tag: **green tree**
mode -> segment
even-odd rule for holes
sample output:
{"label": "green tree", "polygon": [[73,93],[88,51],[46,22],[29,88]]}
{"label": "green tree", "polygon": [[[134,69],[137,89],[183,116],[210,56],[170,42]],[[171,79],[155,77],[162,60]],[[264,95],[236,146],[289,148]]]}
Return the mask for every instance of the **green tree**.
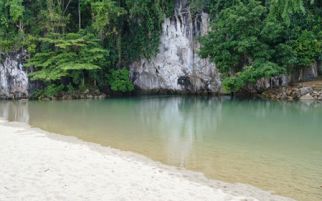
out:
{"label": "green tree", "polygon": [[109,79],[109,84],[114,92],[120,92],[125,93],[130,92],[134,90],[134,86],[130,79],[129,71],[127,69],[123,68],[124,69],[112,70],[112,72]]}
{"label": "green tree", "polygon": [[0,54],[3,54],[10,51],[19,49],[19,48],[21,44],[21,40],[23,40],[24,30],[23,16],[24,14],[25,9],[23,5],[23,1],[21,0],[0,0]]}
{"label": "green tree", "polygon": [[108,51],[102,48],[95,36],[91,34],[81,33],[69,33],[65,35],[55,34],[51,34],[44,38],[39,39],[40,50],[29,60],[26,66],[36,68],[35,72],[29,74],[32,80],[38,80],[46,82],[51,82],[63,79],[64,78],[73,78],[81,73],[81,85],[85,86],[85,79],[89,71],[97,71],[103,68],[108,63],[107,61]]}
{"label": "green tree", "polygon": [[174,1],[168,0],[159,0],[155,1],[147,0],[139,0],[135,1],[129,0],[125,0],[125,5],[128,15],[126,21],[125,28],[127,31],[124,35],[124,47],[127,47],[128,51],[124,53],[126,58],[127,57],[132,61],[142,57],[150,58],[156,54],[158,50],[162,28],[162,24],[166,16],[169,16],[169,13],[173,14]]}
{"label": "green tree", "polygon": [[[103,89],[117,85],[113,88],[123,91],[122,84],[127,88],[129,80],[124,81],[126,76],[121,67],[126,66],[143,57],[150,58],[157,53],[164,19],[173,15],[176,1],[169,0],[33,0],[0,0],[0,57],[5,59],[10,53],[27,50],[28,65],[34,68],[30,68],[32,79],[41,80],[49,95],[66,89],[66,85],[76,89],[83,85],[96,85]],[[281,73],[299,71],[322,59],[321,47],[322,19],[322,1],[286,0],[189,0],[191,12],[194,17],[204,11],[210,13],[212,26],[212,31],[201,40],[202,46],[200,54],[204,57],[209,57],[217,66],[224,77],[225,87],[235,91],[263,77],[273,76]],[[121,75],[123,81],[118,81]]]}
{"label": "green tree", "polygon": [[[262,77],[265,77],[277,75],[283,72],[281,68],[275,63],[271,61],[274,52],[266,42],[262,35],[263,31],[268,28],[263,22],[266,18],[268,11],[259,1],[251,0],[247,3],[239,2],[239,3],[227,8],[222,11],[212,27],[212,31],[205,37],[201,41],[202,47],[200,52],[201,56],[205,58],[209,57],[217,66],[220,71],[226,79],[223,83],[227,90],[237,91],[249,83],[253,83]],[[270,36],[264,35],[267,39],[268,36],[272,41],[278,36],[278,32]],[[271,30],[273,26],[268,29]]]}

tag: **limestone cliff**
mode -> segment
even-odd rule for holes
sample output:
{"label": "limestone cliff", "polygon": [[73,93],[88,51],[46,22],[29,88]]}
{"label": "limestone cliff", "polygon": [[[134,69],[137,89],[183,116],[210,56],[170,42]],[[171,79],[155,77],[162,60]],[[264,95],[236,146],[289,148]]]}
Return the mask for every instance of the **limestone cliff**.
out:
{"label": "limestone cliff", "polygon": [[214,64],[210,63],[208,59],[201,59],[198,55],[198,50],[200,46],[197,39],[208,32],[209,18],[208,14],[203,12],[193,16],[190,11],[188,0],[176,0],[175,12],[173,17],[165,19],[162,28],[159,50],[158,54],[154,57],[150,59],[142,59],[134,64],[130,67],[132,79],[137,88],[144,91],[153,91],[157,92],[164,91],[184,92],[193,93],[217,93],[220,89],[220,82],[219,75]]}
{"label": "limestone cliff", "polygon": [[0,99],[16,99],[27,98],[28,96],[28,79],[27,75],[23,70],[23,65],[20,63],[21,59],[21,54],[17,54],[13,56],[8,56],[6,57],[0,61]]}

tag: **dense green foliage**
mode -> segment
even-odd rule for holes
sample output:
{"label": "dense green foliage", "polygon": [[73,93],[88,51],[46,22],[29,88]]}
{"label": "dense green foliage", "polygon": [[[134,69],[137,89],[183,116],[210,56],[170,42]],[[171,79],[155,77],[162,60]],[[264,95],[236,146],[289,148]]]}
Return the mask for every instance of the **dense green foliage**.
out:
{"label": "dense green foliage", "polygon": [[79,73],[84,74],[85,71],[89,72],[101,69],[107,62],[106,59],[108,52],[101,47],[97,39],[95,39],[93,35],[87,34],[70,33],[63,35],[53,34],[49,35],[45,38],[41,38],[37,40],[40,44],[39,49],[29,61],[26,66],[38,68],[37,70],[29,75],[33,81],[34,80],[53,81],[68,77],[73,78],[78,76]]}
{"label": "dense green foliage", "polygon": [[[129,78],[129,71],[123,68],[141,57],[149,58],[156,54],[158,49],[161,31],[161,25],[165,17],[172,15],[176,1],[169,0],[0,0],[0,59],[12,52],[18,52],[24,49],[28,52],[27,65],[31,71],[30,78],[38,83],[44,89],[42,95],[90,89],[102,91],[108,89],[118,92],[128,92],[134,89]],[[190,10],[193,16],[197,16],[202,11],[210,12],[212,28],[209,34],[201,39],[202,47],[200,53],[203,57],[209,57],[217,66],[224,78],[223,83],[228,90],[237,91],[263,77],[270,77],[303,69],[322,59],[322,2],[315,0],[190,0]]]}
{"label": "dense green foliage", "polygon": [[124,92],[122,93],[128,92],[134,90],[134,86],[132,82],[128,80],[129,75],[129,71],[125,69],[119,69],[117,70],[113,70],[110,77],[109,82],[110,85],[112,90],[115,91]]}
{"label": "dense green foliage", "polygon": [[306,2],[299,0],[275,0],[269,1],[247,0],[243,0],[220,1],[218,0],[208,4],[208,8],[213,14],[212,30],[207,36],[201,39],[202,47],[200,53],[203,57],[209,57],[217,66],[224,77],[224,85],[227,90],[233,91],[237,91],[251,83],[255,83],[258,79],[266,77],[266,78],[307,68],[315,62],[322,59],[322,3],[316,1]]}
{"label": "dense green foliage", "polygon": [[146,0],[139,0],[135,1],[129,0],[0,0],[0,54],[4,55],[26,49],[29,56],[27,64],[31,71],[30,78],[39,82],[43,88],[44,94],[67,90],[72,86],[76,90],[82,88],[96,88],[102,90],[108,86],[113,91],[128,92],[134,89],[129,79],[129,70],[119,68],[128,65],[135,60],[144,57],[148,58],[157,53],[161,31],[161,25],[165,17],[173,13],[174,4],[173,0],[160,0],[156,1]]}

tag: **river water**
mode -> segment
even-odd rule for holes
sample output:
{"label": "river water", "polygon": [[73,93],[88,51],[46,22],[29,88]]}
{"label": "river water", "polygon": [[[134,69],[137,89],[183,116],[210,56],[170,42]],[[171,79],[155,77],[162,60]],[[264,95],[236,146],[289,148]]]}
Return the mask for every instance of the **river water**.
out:
{"label": "river water", "polygon": [[218,179],[229,182],[247,183],[278,194],[294,198],[303,201],[318,201],[322,199],[322,103],[297,103],[258,101],[254,100],[245,101],[200,97],[181,97],[154,96],[150,97],[118,98],[99,100],[50,101],[46,102],[35,101],[21,102],[0,102],[0,116],[9,120],[25,122],[48,131],[74,136],[84,140],[127,151],[138,153],[163,163],[204,173],[208,178]]}

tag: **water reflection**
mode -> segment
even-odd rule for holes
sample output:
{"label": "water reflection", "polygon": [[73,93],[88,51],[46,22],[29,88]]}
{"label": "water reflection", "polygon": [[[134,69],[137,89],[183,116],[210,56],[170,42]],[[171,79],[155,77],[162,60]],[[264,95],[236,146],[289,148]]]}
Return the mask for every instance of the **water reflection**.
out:
{"label": "water reflection", "polygon": [[[139,117],[139,124],[144,125],[146,132],[152,135],[160,136],[160,140],[164,146],[164,150],[167,157],[167,161],[178,166],[184,167],[187,160],[192,157],[192,151],[194,142],[198,140],[203,140],[203,134],[207,133],[206,131],[210,129],[215,132],[221,118],[221,102],[217,101],[212,98],[206,98],[202,99],[198,98],[185,98],[185,99],[177,97],[178,98],[164,99],[147,99],[138,103],[134,108],[138,119]],[[213,112],[209,112],[210,107]]]}
{"label": "water reflection", "polygon": [[316,148],[321,142],[321,127],[320,120],[322,116],[322,104],[290,103],[283,102],[279,103],[266,101],[227,101],[214,98],[178,97],[169,98],[165,97],[158,98],[143,97],[134,99],[113,99],[102,101],[73,101],[51,102],[18,101],[14,102],[0,102],[0,116],[13,121],[25,122],[55,132],[62,132],[68,135],[81,135],[81,137],[96,139],[102,144],[109,143],[109,139],[114,143],[116,139],[121,140],[120,144],[131,139],[133,144],[151,144],[155,141],[159,146],[158,148],[168,155],[168,161],[180,161],[179,165],[184,166],[187,157],[193,157],[194,144],[208,144],[227,143],[224,141],[237,145],[253,146],[258,143],[262,145],[261,149],[272,146],[285,149],[285,144],[291,145],[307,143],[313,144],[311,140],[307,140],[309,136],[315,139]]}
{"label": "water reflection", "polygon": [[0,116],[10,120],[28,122],[32,125],[53,132],[76,136],[84,140],[135,152],[142,154],[165,163],[203,172],[209,177],[234,182],[248,183],[259,187],[302,200],[322,200],[322,194],[320,190],[322,170],[322,126],[321,122],[322,114],[322,105],[318,103],[297,103],[258,101],[233,101],[214,98],[198,97],[140,97],[128,99],[112,99],[96,101],[81,100],[77,101],[37,102],[0,102]]}
{"label": "water reflection", "polygon": [[10,121],[16,121],[20,122],[29,123],[29,116],[28,101],[24,101],[8,102],[0,101],[0,117]]}
{"label": "water reflection", "polygon": [[[245,146],[252,146],[261,145],[260,149],[271,149],[271,145],[284,153],[288,148],[307,149],[303,144],[317,149],[321,144],[321,127],[320,121],[322,114],[322,104],[290,103],[284,102],[280,103],[264,101],[225,101],[214,98],[198,98],[194,97],[186,98],[179,97],[167,98],[168,97],[158,98],[143,97],[134,99],[114,99],[103,101],[79,101],[45,102],[22,101],[10,102],[0,102],[0,116],[13,121],[25,122],[52,131],[70,135],[78,135],[89,140],[94,140],[102,144],[116,143],[121,146],[130,142],[137,145],[152,145],[167,156],[168,161],[184,167],[187,160],[193,156],[193,149],[197,144],[219,146],[220,143],[241,148]],[[307,140],[309,137],[314,138],[314,142]]]}

